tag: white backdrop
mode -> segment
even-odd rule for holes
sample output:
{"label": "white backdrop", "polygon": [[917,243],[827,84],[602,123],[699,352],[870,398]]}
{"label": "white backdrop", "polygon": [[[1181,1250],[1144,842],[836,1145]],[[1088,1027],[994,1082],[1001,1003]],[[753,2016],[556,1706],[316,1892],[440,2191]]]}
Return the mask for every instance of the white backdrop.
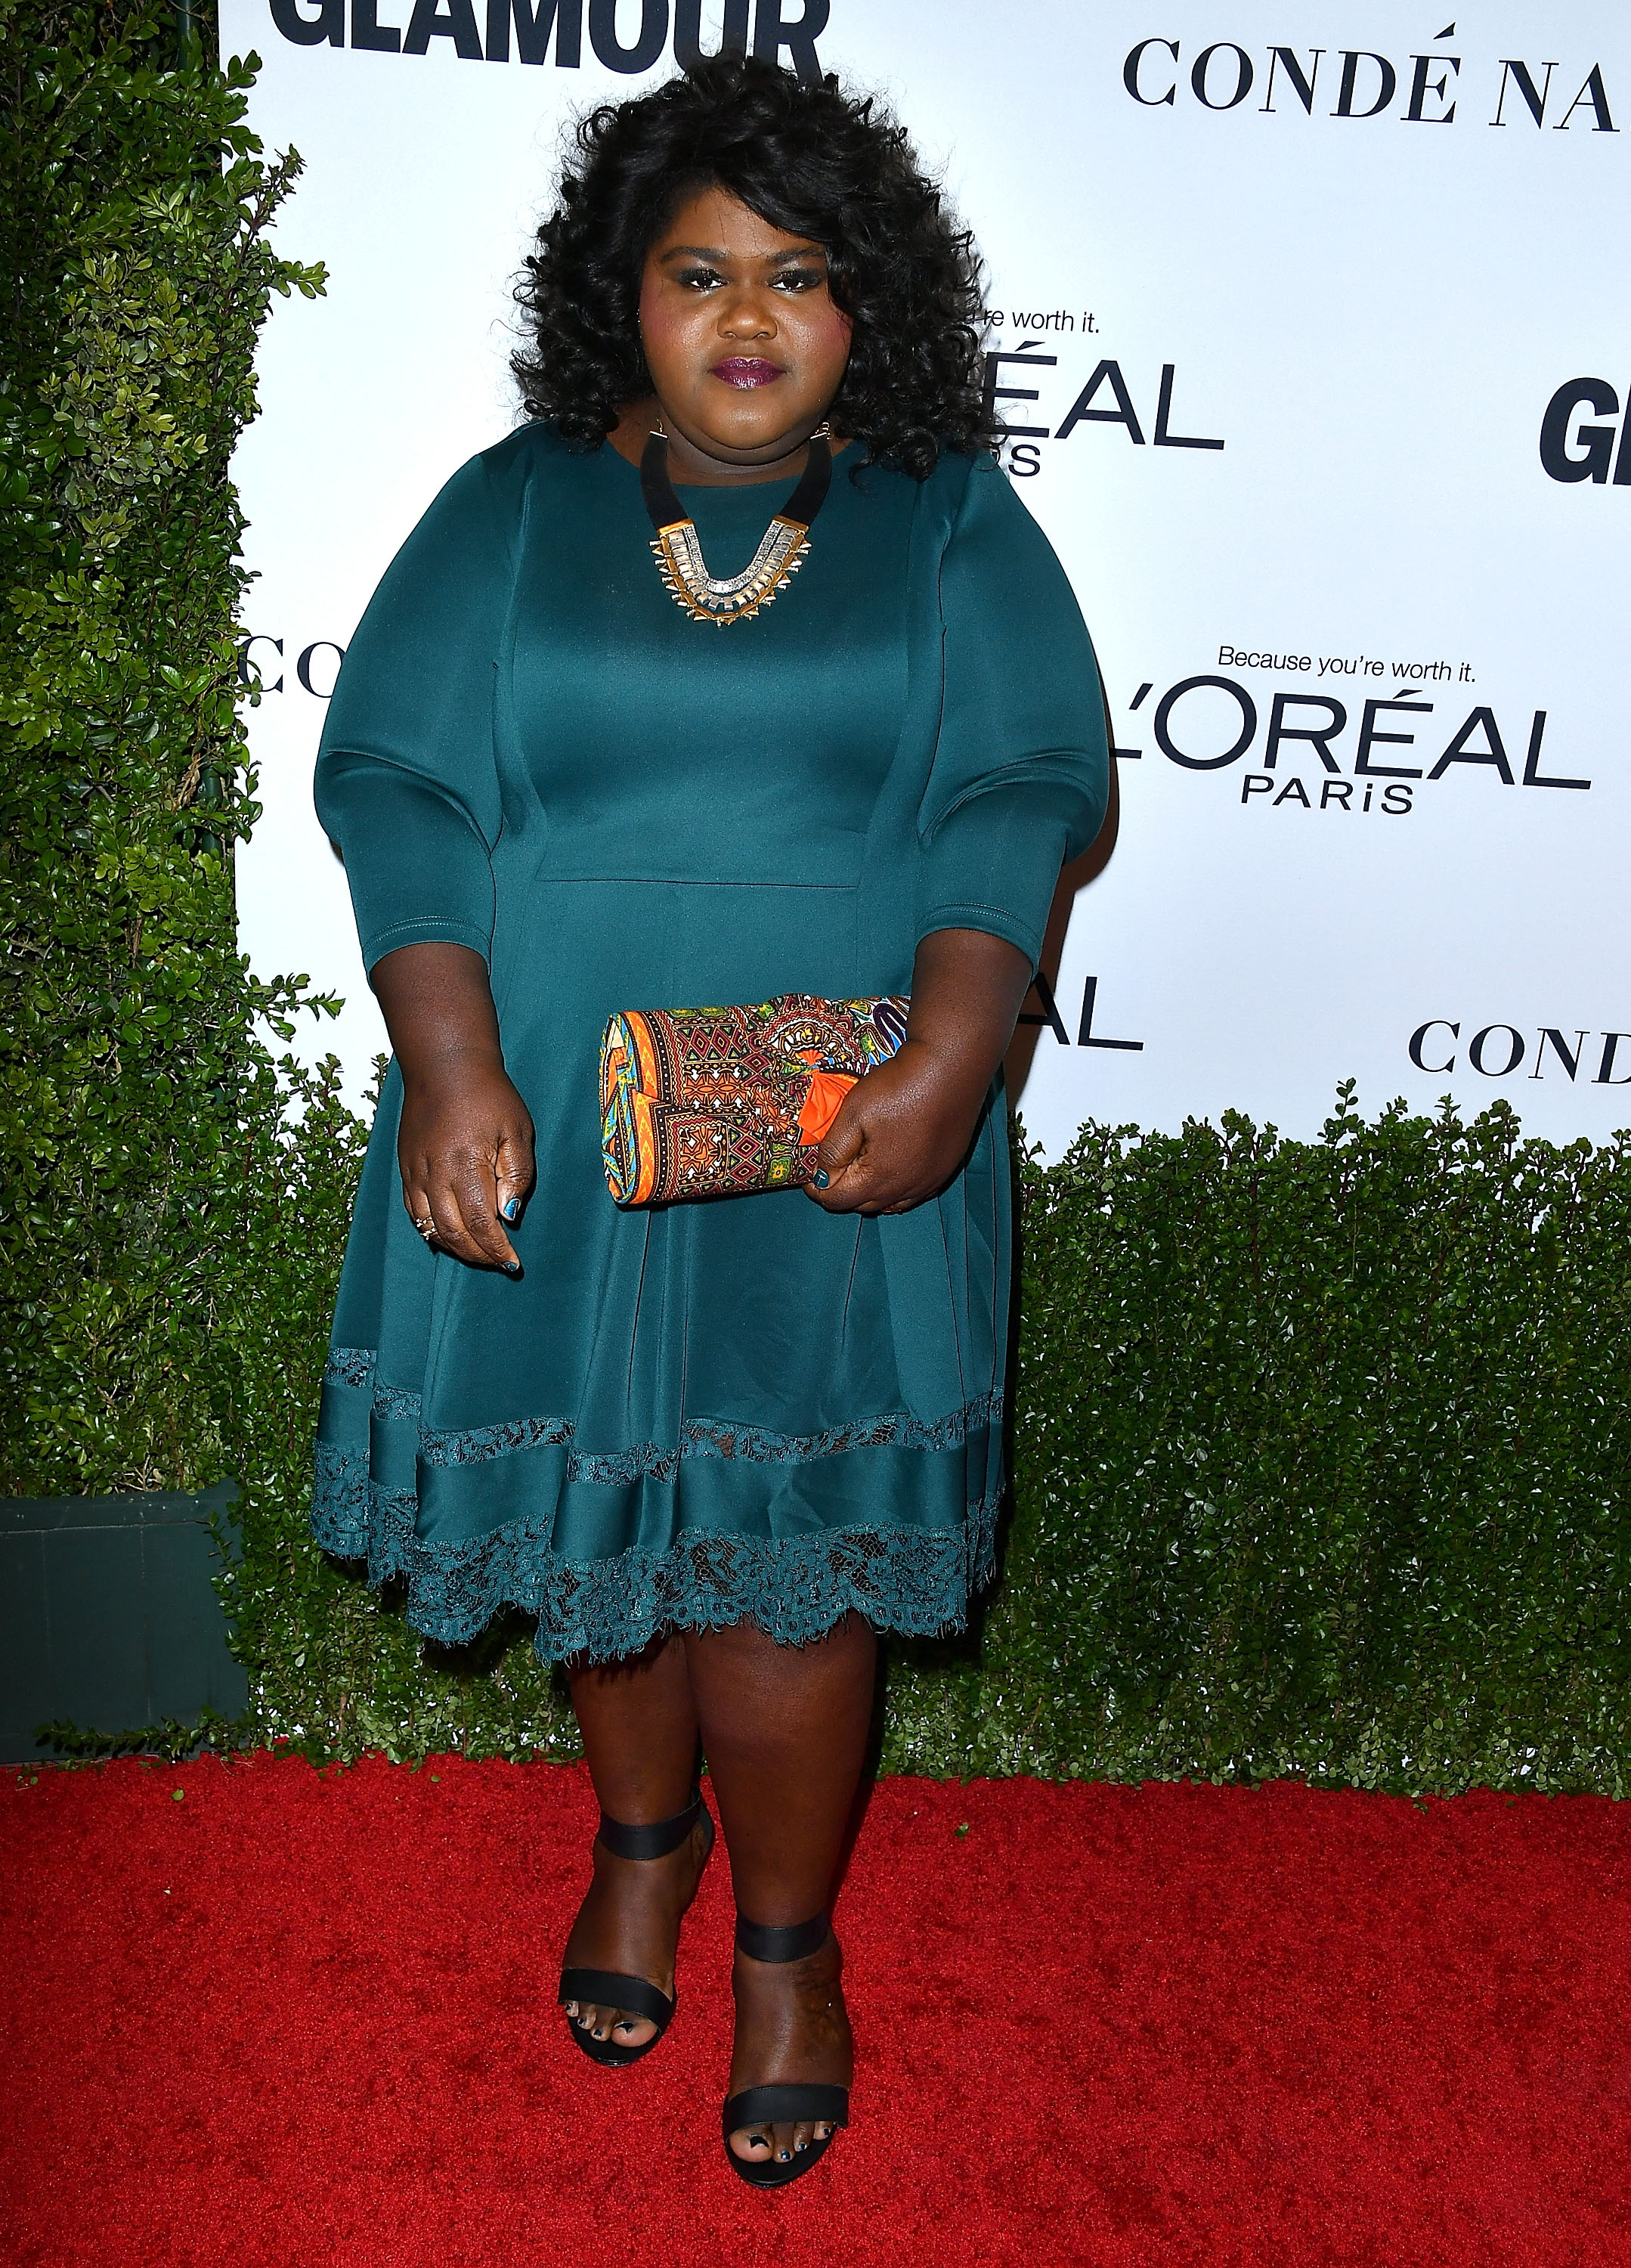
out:
{"label": "white backdrop", "polygon": [[[1052,1153],[1086,1116],[1167,1128],[1232,1106],[1308,1135],[1351,1074],[1363,1106],[1510,1098],[1533,1132],[1604,1138],[1631,1115],[1631,971],[1627,960],[1624,560],[1631,510],[1631,328],[1622,258],[1631,119],[1631,15],[1621,0],[1486,1],[1458,18],[1386,0],[1164,1],[753,0],[760,51],[805,21],[820,66],[886,95],[980,238],[991,277],[992,370],[1011,427],[1004,459],[1071,574],[1100,652],[1121,749],[1122,823],[1114,857],[1069,904],[1022,1104]],[[242,939],[261,971],[300,970],[348,998],[344,1017],[302,1041],[310,1054],[338,1044],[356,1094],[384,1037],[359,966],[342,873],[310,814],[311,767],[335,660],[388,557],[448,473],[513,423],[509,287],[544,204],[561,123],[581,106],[656,84],[674,68],[668,0],[560,0],[544,63],[488,59],[503,1],[224,1],[223,48],[262,58],[251,120],[269,147],[298,147],[308,166],[279,231],[288,254],[329,265],[328,298],[277,305],[261,354],[263,415],[239,450],[262,701],[251,723],[267,814],[239,867]],[[725,0],[704,0],[702,43],[717,44]]]}

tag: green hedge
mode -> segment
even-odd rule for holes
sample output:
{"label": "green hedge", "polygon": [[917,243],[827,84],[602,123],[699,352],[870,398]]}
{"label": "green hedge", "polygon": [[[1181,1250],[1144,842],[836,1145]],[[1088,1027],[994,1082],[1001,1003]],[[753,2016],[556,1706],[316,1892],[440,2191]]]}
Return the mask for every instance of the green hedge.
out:
{"label": "green hedge", "polygon": [[[268,161],[242,124],[249,73],[215,66],[207,19],[178,59],[174,17],[145,6],[0,0],[9,309],[0,425],[4,981],[0,1022],[0,1486],[28,1494],[243,1481],[246,1556],[224,1587],[255,1695],[249,1737],[289,1737],[317,1755],[575,1752],[569,1711],[512,1623],[461,1657],[436,1653],[310,1544],[305,1524],[309,1445],[327,1321],[364,1134],[334,1087],[268,1049],[313,1002],[300,982],[257,983],[236,953],[231,857],[258,814],[235,700],[239,519],[227,464],[253,405],[253,343],[272,293],[322,285],[268,248],[265,230],[298,167]],[[1091,1127],[1052,1171],[1021,1159],[1023,1286],[1013,1417],[1015,1493],[1002,1589],[968,1641],[891,1653],[883,1761],[922,1771],[1243,1776],[1296,1771],[1328,1782],[1453,1790],[1471,1783],[1622,1789],[1627,1753],[1627,1277],[1631,1256],[1631,1154],[1524,1143],[1502,1107],[1470,1127],[1390,1114],[1366,1126],[1346,1094],[1321,1143],[1291,1144],[1233,1118],[1170,1138]]]}
{"label": "green hedge", "polygon": [[932,1683],[915,1674],[898,1753],[975,1769],[1147,1775],[1303,1773],[1324,1782],[1449,1790],[1476,1783],[1626,1791],[1631,1748],[1631,1137],[1603,1148],[1526,1142],[1506,1104],[1472,1123],[1407,1116],[1401,1103],[1367,1126],[1348,1086],[1319,1143],[1289,1142],[1233,1115],[1170,1138],[1089,1126],[1057,1167],[1024,1173],[1024,1257],[1015,1421],[1016,1508],[1003,1591],[987,1624],[983,1661]]}

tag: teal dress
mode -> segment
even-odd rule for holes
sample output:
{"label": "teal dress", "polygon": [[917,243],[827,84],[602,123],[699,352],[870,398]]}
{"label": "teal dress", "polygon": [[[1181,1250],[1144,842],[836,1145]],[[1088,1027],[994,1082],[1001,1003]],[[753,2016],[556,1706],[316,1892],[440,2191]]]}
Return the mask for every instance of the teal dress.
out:
{"label": "teal dress", "polygon": [[[841,453],[801,572],[759,617],[724,628],[687,619],[658,578],[636,469],[609,447],[578,454],[537,423],[474,459],[450,480],[387,571],[344,659],[318,760],[317,809],[345,860],[365,963],[419,940],[457,941],[489,961],[507,1069],[536,1123],[538,1183],[513,1238],[525,1272],[513,1279],[428,1250],[405,1214],[396,1160],[400,1077],[387,1075],[349,1240],[324,1388],[312,1522],[323,1547],[404,1583],[411,1623],[441,1642],[469,1640],[508,1602],[535,1616],[541,1654],[621,1657],[661,1631],[754,1622],[781,1642],[804,1643],[854,1609],[878,1627],[927,1634],[957,1628],[991,1565],[998,1498],[1010,1240],[1003,1101],[995,1086],[965,1168],[940,1197],[898,1217],[828,1215],[797,1190],[620,1211],[603,1179],[597,1082],[600,1031],[614,1010],[908,991],[918,939],[948,926],[988,931],[1036,959],[1061,864],[1092,840],[1106,803],[1107,757],[1096,665],[1077,605],[1056,557],[991,458],[948,454],[924,483]],[[687,489],[711,573],[737,573],[790,490]]]}

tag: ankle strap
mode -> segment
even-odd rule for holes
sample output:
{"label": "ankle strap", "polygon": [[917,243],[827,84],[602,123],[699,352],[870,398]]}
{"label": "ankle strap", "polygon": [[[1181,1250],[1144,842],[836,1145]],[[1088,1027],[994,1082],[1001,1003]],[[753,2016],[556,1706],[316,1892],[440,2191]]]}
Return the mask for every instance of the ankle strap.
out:
{"label": "ankle strap", "polygon": [[601,1812],[597,1838],[613,1854],[627,1859],[647,1860],[663,1858],[680,1847],[689,1836],[704,1808],[699,1787],[685,1810],[667,1819],[653,1823],[628,1823],[616,1821]]}
{"label": "ankle strap", "polygon": [[804,1923],[788,1926],[765,1926],[738,1916],[734,1940],[738,1949],[754,1960],[768,1963],[784,1964],[804,1959],[819,1949],[826,1942],[830,1927],[828,1915],[823,1911]]}

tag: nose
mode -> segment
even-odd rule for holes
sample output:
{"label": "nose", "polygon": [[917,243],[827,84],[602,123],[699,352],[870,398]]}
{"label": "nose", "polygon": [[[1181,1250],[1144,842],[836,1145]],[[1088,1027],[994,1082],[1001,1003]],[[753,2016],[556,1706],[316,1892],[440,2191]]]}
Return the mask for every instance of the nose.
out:
{"label": "nose", "polygon": [[718,323],[721,335],[734,341],[775,337],[776,328],[773,307],[767,294],[746,287],[731,294],[719,313]]}

